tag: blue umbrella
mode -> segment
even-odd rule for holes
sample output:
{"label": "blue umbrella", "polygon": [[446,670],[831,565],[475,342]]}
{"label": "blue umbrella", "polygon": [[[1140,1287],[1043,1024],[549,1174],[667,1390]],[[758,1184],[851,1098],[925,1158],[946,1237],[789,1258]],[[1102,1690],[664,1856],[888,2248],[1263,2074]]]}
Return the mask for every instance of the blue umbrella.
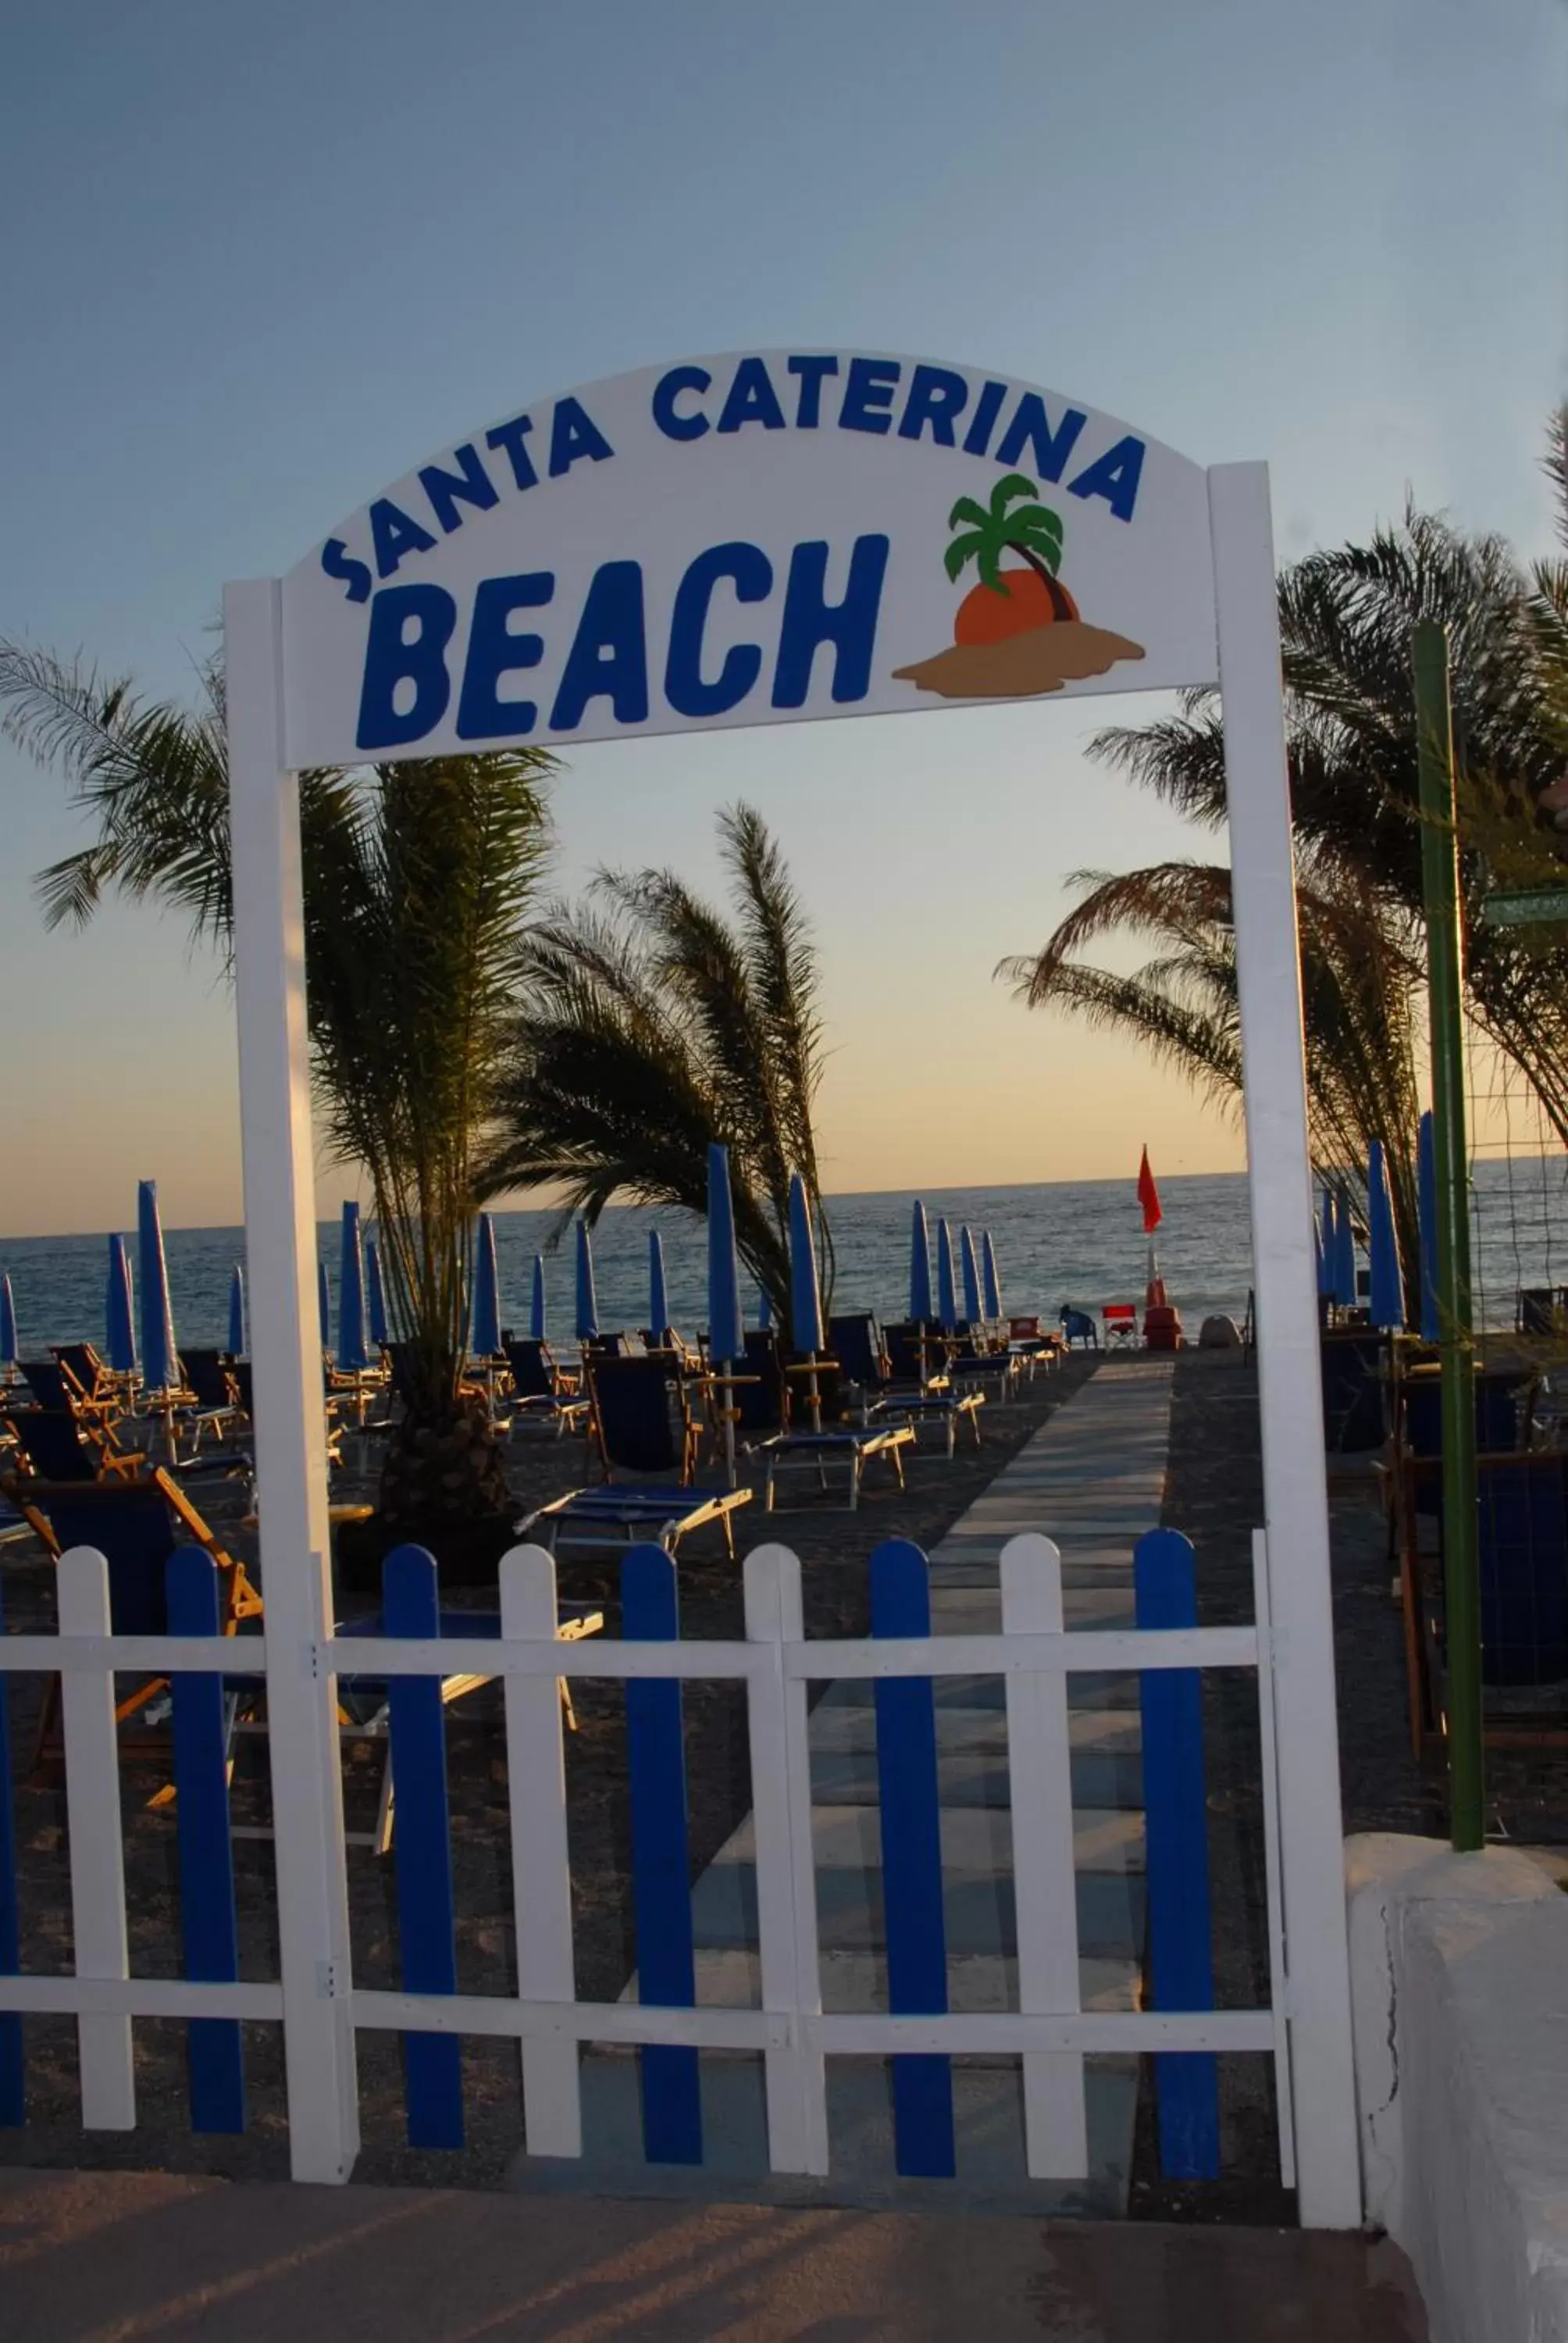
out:
{"label": "blue umbrella", "polygon": [[981,1249],[981,1261],[986,1317],[999,1322],[1003,1314],[995,1249],[990,1229],[982,1233]]}
{"label": "blue umbrella", "polygon": [[734,1215],[727,1147],[710,1142],[708,1151],[708,1304],[710,1356],[722,1363],[732,1363],[745,1355],[745,1339],[739,1294]]}
{"label": "blue umbrella", "polygon": [[[708,1151],[707,1230],[708,1235],[708,1304],[710,1358],[728,1368],[745,1355],[745,1338],[739,1292],[733,1205],[727,1146],[710,1142]],[[735,1423],[728,1390],[722,1393],[727,1483],[733,1487],[735,1473]]]}
{"label": "blue umbrella", "polygon": [[387,1344],[389,1338],[379,1247],[376,1239],[367,1241],[365,1261],[367,1293],[371,1338],[378,1346]]}
{"label": "blue umbrella", "polygon": [[950,1235],[945,1217],[939,1217],[936,1238],[938,1257],[938,1313],[940,1323],[946,1332],[954,1332],[958,1319]]}
{"label": "blue umbrella", "polygon": [[797,1172],[791,1175],[789,1211],[792,1342],[797,1353],[812,1355],[824,1348],[820,1300],[810,1207],[802,1175]]}
{"label": "blue umbrella", "polygon": [[982,1315],[977,1258],[970,1231],[966,1223],[960,1230],[960,1259],[966,1320],[972,1325],[979,1322]]}
{"label": "blue umbrella", "polygon": [[1318,1290],[1321,1296],[1333,1300],[1336,1289],[1336,1227],[1334,1198],[1332,1189],[1325,1185],[1322,1195],[1320,1221],[1317,1235]]}
{"label": "blue umbrella", "polygon": [[1421,1262],[1421,1332],[1424,1342],[1436,1342],[1441,1339],[1441,1324],[1438,1293],[1438,1257],[1435,1137],[1432,1113],[1429,1111],[1420,1116],[1418,1161],[1418,1207]]}
{"label": "blue umbrella", "polygon": [[237,1358],[246,1355],[247,1344],[244,1271],[239,1263],[236,1263],[231,1272],[228,1312],[228,1350],[231,1356]]}
{"label": "blue umbrella", "polygon": [[365,1278],[361,1242],[360,1207],[357,1202],[347,1201],[343,1204],[339,1282],[339,1333],[337,1363],[344,1372],[358,1373],[372,1364],[367,1342]]}
{"label": "blue umbrella", "polygon": [[109,1264],[106,1292],[106,1346],[110,1366],[117,1374],[132,1374],[136,1367],[132,1274],[128,1252],[123,1236],[117,1233],[109,1237]]}
{"label": "blue umbrella", "polygon": [[910,1318],[917,1324],[928,1322],[933,1317],[930,1232],[924,1204],[917,1198],[912,1206],[911,1246],[910,1288]]}
{"label": "blue umbrella", "polygon": [[13,1293],[9,1275],[0,1276],[0,1367],[15,1367],[17,1362],[18,1351],[17,1331]]}
{"label": "blue umbrella", "polygon": [[[661,1337],[671,1322],[668,1305],[662,1241],[658,1231],[656,1227],[648,1232],[649,1281],[649,1328],[656,1337]],[[709,1186],[711,1191],[712,1174],[710,1148]]]}
{"label": "blue umbrella", "polygon": [[577,1224],[577,1282],[576,1334],[580,1342],[597,1335],[598,1330],[598,1311],[590,1237],[587,1220],[579,1220]]}
{"label": "blue umbrella", "polygon": [[495,1358],[501,1351],[500,1302],[497,1253],[493,1218],[487,1211],[478,1214],[476,1240],[476,1264],[470,1341],[471,1353],[477,1358]]}
{"label": "blue umbrella", "polygon": [[163,1237],[155,1181],[143,1181],[138,1185],[138,1270],[140,1288],[140,1350],[144,1383],[149,1392],[163,1392],[173,1388],[177,1375],[176,1345]]}
{"label": "blue umbrella", "polygon": [[317,1292],[320,1342],[324,1351],[329,1352],[331,1347],[331,1310],[329,1279],[325,1262],[318,1257],[317,1269]]}
{"label": "blue umbrella", "polygon": [[533,1263],[530,1318],[530,1335],[532,1340],[542,1342],[547,1337],[547,1311],[544,1260],[542,1254],[536,1253]]}
{"label": "blue umbrella", "polygon": [[1334,1266],[1336,1301],[1344,1308],[1353,1308],[1357,1298],[1355,1245],[1348,1195],[1342,1193],[1336,1199]]}
{"label": "blue umbrella", "polygon": [[1369,1316],[1372,1325],[1390,1332],[1402,1331],[1402,1282],[1385,1154],[1381,1141],[1371,1141],[1368,1169],[1368,1226],[1370,1265]]}
{"label": "blue umbrella", "polygon": [[772,1308],[769,1292],[764,1287],[759,1287],[758,1303],[758,1325],[759,1330],[766,1331],[772,1326]]}

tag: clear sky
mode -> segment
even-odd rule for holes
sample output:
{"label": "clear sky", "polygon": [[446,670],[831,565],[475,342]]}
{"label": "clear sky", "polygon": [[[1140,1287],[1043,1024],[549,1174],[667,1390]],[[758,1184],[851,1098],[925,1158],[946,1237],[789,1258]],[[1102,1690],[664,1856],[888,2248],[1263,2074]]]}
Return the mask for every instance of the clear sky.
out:
{"label": "clear sky", "polygon": [[[882,347],[984,364],[1104,407],[1201,461],[1268,457],[1282,555],[1364,531],[1413,494],[1541,550],[1548,523],[1538,465],[1544,414],[1568,384],[1568,12],[1558,0],[797,0],[787,8],[647,0],[281,0],[247,11],[195,0],[22,0],[8,13],[0,119],[5,360],[0,371],[0,632],[96,658],[176,694],[209,639],[223,579],[284,570],[344,512],[472,427],[578,382],[693,351],[784,345]],[[713,878],[712,809],[744,794],[777,826],[819,927],[832,1051],[821,1113],[827,1185],[842,1189],[1131,1174],[1143,1138],[1164,1172],[1239,1163],[1238,1136],[1130,1050],[1015,1006],[990,975],[999,955],[1039,944],[1064,904],[1064,875],[1207,847],[1081,754],[1095,723],[1157,713],[1147,697],[583,748],[556,790],[562,886],[608,858]],[[0,747],[1,1232],[124,1226],[138,1176],[156,1176],[168,1221],[231,1222],[240,1212],[232,1021],[225,990],[172,921],[116,907],[83,936],[42,933],[29,874],[80,840],[55,783]]]}

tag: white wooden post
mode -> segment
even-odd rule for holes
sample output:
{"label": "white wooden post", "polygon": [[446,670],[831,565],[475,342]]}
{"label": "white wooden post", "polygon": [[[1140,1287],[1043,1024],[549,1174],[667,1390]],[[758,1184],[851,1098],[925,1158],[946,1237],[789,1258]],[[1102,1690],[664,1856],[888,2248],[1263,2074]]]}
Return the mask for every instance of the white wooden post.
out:
{"label": "white wooden post", "polygon": [[[570,1872],[559,1684],[551,1676],[508,1674],[504,1684],[518,1999],[570,2003],[576,2000]],[[521,2046],[526,2146],[529,2154],[578,2157],[583,2153],[578,2041],[569,2034],[566,2038],[524,2037]],[[508,1641],[554,1638],[558,1623],[554,1556],[538,1546],[522,1546],[503,1556],[499,1570],[502,1639]]]}
{"label": "white wooden post", "polygon": [[1300,2216],[1307,2227],[1355,2227],[1362,2217],[1352,2043],[1328,1528],[1297,931],[1268,467],[1246,462],[1209,470],[1249,1161],[1268,1564],[1272,1613],[1284,1921],[1289,1962]]}
{"label": "white wooden post", "polygon": [[[113,1674],[66,1670],[61,1675],[61,1704],[65,1751],[67,1818],[75,1975],[83,1978],[125,1980],[129,1973],[115,1690]],[[130,2130],[136,2122],[132,2023],[128,2016],[85,2012],[77,2017],[82,2122],[86,2129]],[[60,1633],[65,1635],[108,1636],[112,1628],[106,1562],[96,1550],[79,1546],[60,1557],[56,1583]]]}
{"label": "white wooden post", "polygon": [[[1010,1675],[1005,1679],[1019,1975],[1019,2009],[1028,2015],[1077,2014],[1081,2006],[1067,1672],[1058,1669]],[[1026,2053],[1022,2059],[1027,2167],[1031,2178],[1075,2178],[1088,2175],[1089,2157],[1082,2054],[1070,2052]],[[1060,1551],[1047,1536],[1030,1534],[1010,1539],[1000,1557],[1003,1634],[1064,1631]]]}
{"label": "white wooden post", "polygon": [[224,612],[233,866],[236,990],[269,1728],[291,2162],[297,2180],[347,2181],[359,2147],[336,1682],[315,1674],[309,1655],[332,1629],[330,1557],[319,1324],[297,782],[284,762],[280,589],[272,580],[226,586]]}
{"label": "white wooden post", "polygon": [[801,2037],[800,2018],[821,2011],[807,1711],[807,1684],[783,1674],[783,1644],[805,1636],[799,1558],[781,1545],[766,1545],[748,1554],[743,1567],[747,1640],[772,1646],[775,1668],[750,1680],[748,1706],[762,2007],[795,2018],[795,2034],[790,2048],[764,2053],[770,2167],[775,2171],[827,2175],[829,2156],[824,2055]]}

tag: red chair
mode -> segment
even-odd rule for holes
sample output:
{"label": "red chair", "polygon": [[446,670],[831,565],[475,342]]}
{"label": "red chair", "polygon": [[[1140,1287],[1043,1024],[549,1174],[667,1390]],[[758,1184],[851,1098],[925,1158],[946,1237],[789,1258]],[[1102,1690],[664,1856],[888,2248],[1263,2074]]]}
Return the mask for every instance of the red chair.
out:
{"label": "red chair", "polygon": [[1105,1304],[1101,1313],[1106,1349],[1124,1349],[1136,1347],[1139,1340],[1139,1329],[1136,1305],[1131,1302]]}

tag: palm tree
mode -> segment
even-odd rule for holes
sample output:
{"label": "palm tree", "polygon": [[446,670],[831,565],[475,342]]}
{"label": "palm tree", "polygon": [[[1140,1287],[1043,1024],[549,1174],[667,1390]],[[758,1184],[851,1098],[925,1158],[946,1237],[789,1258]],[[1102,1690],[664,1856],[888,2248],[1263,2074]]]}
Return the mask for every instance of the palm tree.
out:
{"label": "palm tree", "polygon": [[1003,597],[1010,592],[999,566],[1003,551],[1015,551],[1040,580],[1057,620],[1077,618],[1076,603],[1057,580],[1062,557],[1063,531],[1060,516],[1037,501],[1018,505],[1019,497],[1038,498],[1037,484],[1015,471],[998,480],[985,507],[966,495],[956,501],[949,517],[949,529],[960,530],[950,541],[944,556],[948,577],[954,582],[972,559],[982,586]]}
{"label": "palm tree", "polygon": [[594,1220],[615,1196],[705,1212],[707,1148],[714,1141],[729,1146],[739,1253],[789,1324],[788,1204],[790,1172],[800,1171],[817,1210],[824,1287],[831,1292],[832,1246],[820,1202],[812,1110],[821,1071],[817,960],[805,916],[779,850],[758,812],[741,804],[719,817],[721,854],[732,880],[733,917],[700,900],[671,871],[600,872],[585,903],[560,907],[528,936],[522,961],[522,1001],[497,1142],[483,1169],[486,1191],[548,1185],[563,1197],[562,1224],[576,1211]]}
{"label": "palm tree", "polygon": [[[1084,893],[1038,954],[1005,960],[998,969],[1029,1007],[1060,1006],[1095,1027],[1127,1032],[1234,1113],[1240,1111],[1242,1080],[1230,870],[1221,867],[1178,860],[1118,876],[1074,874]],[[1418,1113],[1412,1012],[1422,974],[1415,935],[1337,862],[1325,858],[1300,881],[1299,906],[1307,1087],[1312,1157],[1322,1176],[1352,1191],[1362,1182],[1372,1140],[1382,1140],[1387,1154],[1400,1248],[1411,1282],[1409,1306],[1417,1310],[1419,1248],[1414,1168]],[[1131,976],[1083,965],[1071,956],[1097,936],[1131,930],[1158,937],[1161,954]]]}
{"label": "palm tree", "polygon": [[[477,1150],[488,1132],[509,1032],[521,933],[541,875],[549,834],[541,785],[554,760],[528,749],[300,775],[308,1012],[317,1097],[332,1154],[369,1172],[394,1332],[407,1343],[406,1415],[384,1468],[382,1512],[401,1524],[504,1510],[508,1503],[498,1449],[484,1420],[461,1392]],[[215,661],[203,669],[196,709],[170,706],[44,652],[0,643],[0,698],[6,735],[66,778],[73,800],[95,828],[91,843],[38,876],[46,924],[85,923],[108,893],[154,900],[181,911],[196,939],[230,956],[232,890],[222,672]]]}
{"label": "palm tree", "polygon": [[[1543,824],[1568,762],[1568,564],[1542,565],[1530,581],[1501,538],[1462,536],[1442,518],[1408,508],[1400,526],[1377,530],[1369,544],[1314,552],[1281,577],[1279,592],[1293,823],[1301,854],[1332,856],[1401,918],[1419,922],[1422,912],[1415,721],[1410,663],[1411,634],[1417,618],[1436,618],[1448,630],[1460,777],[1459,813],[1469,1011],[1492,1042],[1523,1070],[1558,1134],[1568,1142],[1568,969],[1535,931],[1488,926],[1478,914],[1488,887],[1497,882],[1568,885],[1568,838]],[[1226,816],[1222,721],[1211,690],[1185,693],[1180,714],[1145,727],[1111,729],[1098,735],[1090,749],[1207,827],[1219,827]],[[1563,445],[1560,429],[1550,460],[1563,495]]]}

